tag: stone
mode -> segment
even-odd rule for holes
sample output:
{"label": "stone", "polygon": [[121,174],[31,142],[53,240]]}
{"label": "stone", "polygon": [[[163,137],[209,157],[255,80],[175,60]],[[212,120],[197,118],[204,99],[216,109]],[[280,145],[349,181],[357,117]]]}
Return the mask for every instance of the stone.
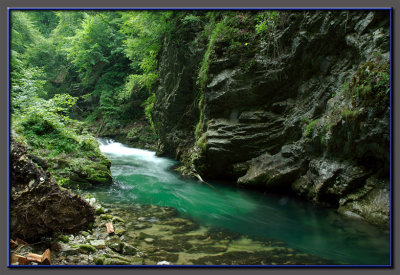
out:
{"label": "stone", "polygon": [[103,214],[105,213],[105,209],[103,207],[99,206],[95,209],[96,214],[100,214],[98,215]]}
{"label": "stone", "polygon": [[266,153],[259,157],[252,159],[250,163],[249,168],[244,176],[240,177],[237,182],[241,185],[262,185],[266,188],[273,189],[282,189],[286,187],[296,180],[306,169],[304,161],[292,158],[286,158],[280,153],[273,155]]}
{"label": "stone", "polygon": [[113,215],[109,214],[101,214],[100,217],[100,219],[105,220],[111,220],[113,217]]}
{"label": "stone", "polygon": [[146,238],[143,240],[147,243],[153,243],[154,241],[154,239],[152,238]]}
{"label": "stone", "polygon": [[165,261],[161,261],[157,262],[157,265],[171,265],[171,263],[167,261],[163,260]]}
{"label": "stone", "polygon": [[72,247],[68,245],[60,243],[60,250],[59,248],[60,253],[61,253],[67,256],[76,255],[77,255],[81,252],[80,251],[79,247]]}
{"label": "stone", "polygon": [[115,234],[120,236],[124,234],[126,231],[126,229],[121,227],[117,227],[115,230]]}
{"label": "stone", "polygon": [[129,265],[130,263],[131,262],[124,261],[119,259],[113,258],[106,258],[104,262],[104,265]]}
{"label": "stone", "polygon": [[97,249],[103,249],[107,246],[106,245],[104,240],[92,240],[91,239],[90,244]]}
{"label": "stone", "polygon": [[117,216],[114,216],[112,219],[113,222],[125,223],[125,220]]}
{"label": "stone", "polygon": [[129,244],[125,243],[123,250],[123,254],[126,255],[136,255],[138,251],[138,249],[133,246]]}
{"label": "stone", "polygon": [[85,231],[82,231],[79,233],[85,237],[88,237],[89,236],[89,232]]}
{"label": "stone", "polygon": [[122,253],[123,251],[124,244],[120,239],[120,238],[116,236],[112,236],[109,240],[106,241],[106,245],[113,250],[119,253]]}
{"label": "stone", "polygon": [[93,261],[95,265],[104,265],[105,263],[106,258],[103,256],[97,256],[93,258]]}
{"label": "stone", "polygon": [[97,249],[93,246],[89,244],[81,244],[77,246],[79,247],[79,248],[82,253],[92,253],[96,251]]}
{"label": "stone", "polygon": [[140,229],[138,230],[148,228],[152,226],[148,224],[140,223],[142,224],[138,224],[134,225],[135,230],[136,229]]}

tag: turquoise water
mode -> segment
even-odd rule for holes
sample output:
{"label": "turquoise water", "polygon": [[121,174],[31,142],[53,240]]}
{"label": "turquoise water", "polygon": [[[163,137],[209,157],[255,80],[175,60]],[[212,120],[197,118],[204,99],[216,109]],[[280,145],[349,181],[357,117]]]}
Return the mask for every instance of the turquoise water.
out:
{"label": "turquoise water", "polygon": [[389,265],[390,248],[389,243],[389,235],[362,221],[343,217],[331,209],[318,208],[311,204],[288,197],[251,191],[216,183],[211,183],[213,187],[199,182],[182,178],[170,169],[176,162],[166,158],[156,157],[154,152],[131,148],[112,141],[100,140],[100,149],[112,162],[111,171],[115,182],[112,186],[104,187],[98,187],[92,191],[99,200],[107,203],[130,204],[151,204],[161,206],[175,207],[182,216],[190,218],[203,226],[220,227],[252,237],[266,237],[281,240],[287,243],[290,247],[343,264],[362,265]]}

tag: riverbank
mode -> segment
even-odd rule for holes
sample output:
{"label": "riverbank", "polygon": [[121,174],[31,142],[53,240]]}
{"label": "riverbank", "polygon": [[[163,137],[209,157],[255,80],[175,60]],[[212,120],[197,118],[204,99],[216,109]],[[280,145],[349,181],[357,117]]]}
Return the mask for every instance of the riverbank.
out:
{"label": "riverbank", "polygon": [[[106,204],[102,206],[91,195],[86,194],[86,201],[96,208],[96,218],[91,230],[80,232],[74,235],[60,235],[54,238],[49,238],[38,244],[21,246],[11,250],[12,253],[17,253],[24,256],[31,252],[41,254],[45,249],[50,248],[52,255],[52,265],[326,265],[339,263],[308,254],[290,247],[284,242],[268,238],[253,238],[225,230],[201,226],[192,220],[180,216],[175,208],[136,204],[115,206]],[[107,233],[105,223],[113,222],[115,232],[111,235]]]}

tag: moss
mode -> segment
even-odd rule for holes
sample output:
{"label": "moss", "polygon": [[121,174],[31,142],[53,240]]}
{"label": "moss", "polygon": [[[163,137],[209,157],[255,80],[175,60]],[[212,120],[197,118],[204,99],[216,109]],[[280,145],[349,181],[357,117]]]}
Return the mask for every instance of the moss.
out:
{"label": "moss", "polygon": [[125,223],[125,220],[117,216],[114,216],[112,219],[113,222],[116,222]]}
{"label": "moss", "polygon": [[125,261],[118,259],[111,258],[107,258],[106,260],[105,258],[104,265],[129,265],[130,263],[129,261]]}
{"label": "moss", "polygon": [[129,262],[130,260],[129,258],[114,254],[104,254],[103,256],[106,258],[113,259],[117,259],[123,261]]}
{"label": "moss", "polygon": [[380,105],[385,104],[389,105],[390,99],[390,62],[380,63],[377,61],[370,61],[361,64],[358,68],[355,74],[349,83],[345,84],[349,87],[344,91],[352,98],[355,103],[365,106],[370,105]]}
{"label": "moss", "polygon": [[311,135],[311,134],[314,130],[316,125],[319,121],[319,119],[318,119],[311,121],[307,126],[305,130],[305,136],[307,137]]}
{"label": "moss", "polygon": [[114,217],[110,214],[101,214],[100,217],[100,219],[105,220],[110,220]]}
{"label": "moss", "polygon": [[89,222],[88,227],[88,228],[90,232],[93,228],[94,224],[93,222]]}
{"label": "moss", "polygon": [[150,237],[152,236],[143,232],[140,232],[138,238],[138,239],[142,240],[146,238]]}
{"label": "moss", "polygon": [[89,193],[88,193],[84,195],[83,198],[86,199],[90,199],[95,197],[91,194]]}
{"label": "moss", "polygon": [[102,207],[100,207],[96,209],[95,212],[96,214],[101,215],[99,214],[104,214],[105,212],[104,208]]}
{"label": "moss", "polygon": [[104,265],[105,261],[106,258],[103,256],[96,256],[95,258],[94,256],[93,262],[97,265]]}
{"label": "moss", "polygon": [[123,247],[124,247],[124,243],[121,241],[119,237],[115,236],[113,236],[110,240],[106,241],[106,245],[113,250],[117,252],[122,253]]}
{"label": "moss", "polygon": [[60,235],[59,237],[58,235],[58,240],[59,240],[64,243],[68,243],[69,241],[69,237],[66,235]]}
{"label": "moss", "polygon": [[202,152],[205,152],[207,148],[207,139],[208,135],[209,134],[205,133],[196,141],[196,146],[201,149]]}
{"label": "moss", "polygon": [[345,109],[342,114],[343,119],[346,121],[352,121],[356,119],[354,118],[356,118],[358,114],[358,110],[353,110]]}
{"label": "moss", "polygon": [[219,22],[216,26],[210,37],[210,38],[207,49],[202,59],[197,82],[201,89],[204,89],[206,85],[208,78],[208,73],[210,60],[211,52],[214,46],[216,39],[216,38],[222,27],[223,23],[224,22]]}
{"label": "moss", "polygon": [[92,252],[96,252],[97,249],[93,246],[89,244],[82,244],[78,246],[81,251],[84,252],[88,253]]}
{"label": "moss", "polygon": [[200,113],[199,116],[199,120],[196,126],[195,131],[195,136],[196,138],[200,138],[202,132],[204,127],[204,94],[201,94],[199,100],[198,104],[198,108]]}
{"label": "moss", "polygon": [[301,122],[307,124],[308,124],[312,121],[308,118],[304,117],[302,119],[301,117]]}
{"label": "moss", "polygon": [[126,231],[126,229],[119,227],[115,229],[115,234],[119,236],[123,235]]}
{"label": "moss", "polygon": [[29,116],[22,116],[13,120],[13,128],[15,132],[28,146],[29,153],[39,156],[48,164],[48,169],[53,175],[59,185],[66,188],[79,189],[89,187],[93,184],[104,183],[110,183],[112,180],[110,170],[111,162],[100,152],[98,143],[92,136],[79,134],[79,123],[73,121],[66,118],[64,122],[57,121],[50,114],[38,112]]}

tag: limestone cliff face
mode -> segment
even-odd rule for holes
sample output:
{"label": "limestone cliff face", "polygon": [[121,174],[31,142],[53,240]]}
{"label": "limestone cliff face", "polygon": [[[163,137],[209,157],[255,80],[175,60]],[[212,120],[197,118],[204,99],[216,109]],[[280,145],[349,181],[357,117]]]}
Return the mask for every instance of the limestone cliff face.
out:
{"label": "limestone cliff face", "polygon": [[[181,160],[186,168],[181,170],[187,173],[195,172],[207,179],[228,179],[240,185],[296,194],[322,205],[334,207],[347,214],[363,218],[372,223],[384,226],[389,224],[390,119],[389,86],[389,11],[296,11],[282,13],[268,36],[261,39],[255,29],[256,22],[254,13],[238,13],[237,34],[245,38],[234,44],[232,37],[220,32],[213,41],[202,41],[199,34],[186,35],[184,41],[166,39],[160,59],[160,80],[153,117],[160,137],[159,152]],[[207,77],[203,86],[196,80],[208,51]]]}

